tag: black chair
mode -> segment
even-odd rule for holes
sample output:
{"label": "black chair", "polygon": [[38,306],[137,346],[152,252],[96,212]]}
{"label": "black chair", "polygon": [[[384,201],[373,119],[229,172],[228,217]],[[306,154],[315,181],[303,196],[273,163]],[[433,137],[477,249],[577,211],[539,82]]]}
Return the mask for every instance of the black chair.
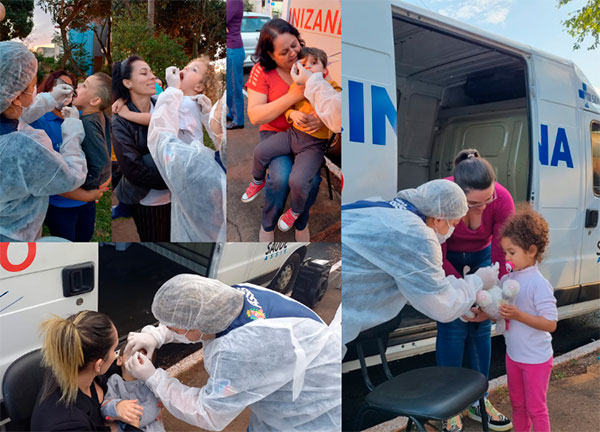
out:
{"label": "black chair", "polygon": [[[341,146],[341,133],[334,133],[330,138],[326,147],[325,154],[333,147],[337,147]],[[328,185],[329,199],[333,200],[332,188],[330,176],[330,171],[324,158],[323,160],[321,168],[325,170],[326,181]]]}
{"label": "black chair", "polygon": [[42,355],[40,348],[24,355],[17,359],[6,369],[2,384],[2,392],[7,413],[11,420],[10,430],[29,430],[30,423],[33,410],[39,390],[43,387],[45,368],[41,366]]}
{"label": "black chair", "polygon": [[[381,411],[394,415],[408,418],[406,431],[410,431],[413,421],[419,430],[425,432],[424,423],[428,420],[445,420],[457,415],[477,400],[484,406],[484,396],[488,388],[488,380],[484,375],[472,369],[444,367],[426,367],[409,371],[394,377],[391,373],[385,355],[388,343],[389,333],[398,327],[401,319],[400,314],[394,319],[362,332],[357,338],[348,344],[348,348],[355,347],[361,367],[363,380],[369,391],[355,421],[354,430],[360,430],[364,415],[369,410]],[[364,353],[375,345],[380,356],[383,370],[387,380],[375,387],[369,377]],[[484,432],[488,431],[486,410],[482,410],[482,427]]]}

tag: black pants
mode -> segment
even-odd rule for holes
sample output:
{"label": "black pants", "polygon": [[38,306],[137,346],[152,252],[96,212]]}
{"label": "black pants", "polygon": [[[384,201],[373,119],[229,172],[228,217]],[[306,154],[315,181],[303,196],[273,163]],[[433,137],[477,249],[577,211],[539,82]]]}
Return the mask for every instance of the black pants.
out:
{"label": "black pants", "polygon": [[141,242],[170,242],[171,210],[171,203],[158,206],[146,206],[139,204],[132,205],[133,213],[133,217]]}

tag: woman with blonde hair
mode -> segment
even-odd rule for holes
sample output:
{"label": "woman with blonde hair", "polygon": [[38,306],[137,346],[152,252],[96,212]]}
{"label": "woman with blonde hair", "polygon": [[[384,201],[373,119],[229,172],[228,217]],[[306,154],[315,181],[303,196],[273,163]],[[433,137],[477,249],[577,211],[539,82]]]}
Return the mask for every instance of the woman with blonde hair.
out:
{"label": "woman with blonde hair", "polygon": [[[109,317],[104,314],[92,311],[82,311],[65,319],[58,317],[53,317],[42,324],[44,339],[42,350],[43,357],[42,364],[47,367],[45,383],[38,396],[34,409],[31,422],[31,430],[58,431],[107,431],[112,430],[102,416],[100,407],[106,390],[106,379],[104,375],[115,359],[115,352],[118,342],[117,330]],[[142,408],[134,401],[126,400],[117,405],[119,419],[132,424],[139,420]]]}

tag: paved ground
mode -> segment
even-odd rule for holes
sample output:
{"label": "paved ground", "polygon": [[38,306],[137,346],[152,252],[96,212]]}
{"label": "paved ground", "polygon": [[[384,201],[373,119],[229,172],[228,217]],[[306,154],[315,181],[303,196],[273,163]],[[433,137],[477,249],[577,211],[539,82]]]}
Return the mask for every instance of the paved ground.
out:
{"label": "paved ground", "polygon": [[[258,144],[259,136],[258,127],[252,125],[246,115],[245,128],[228,132],[227,179],[227,240],[253,242],[258,241],[258,233],[260,226],[264,198],[260,196],[250,203],[244,204],[240,200],[251,178],[250,173],[254,147]],[[333,191],[333,200],[330,200],[324,169],[321,169],[322,181],[316,203],[312,207],[310,212],[309,227],[311,235],[311,241],[340,242],[340,183],[334,175],[330,175]],[[275,237],[276,241],[294,241],[294,229],[284,233],[276,228]],[[289,199],[285,208],[289,208]]]}

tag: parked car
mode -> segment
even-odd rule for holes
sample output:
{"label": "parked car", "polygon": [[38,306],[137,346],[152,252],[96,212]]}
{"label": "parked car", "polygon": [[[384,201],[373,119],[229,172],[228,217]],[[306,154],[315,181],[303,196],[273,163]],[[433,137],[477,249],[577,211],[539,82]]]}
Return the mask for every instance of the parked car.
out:
{"label": "parked car", "polygon": [[252,67],[255,62],[251,59],[254,54],[259,37],[262,26],[272,18],[270,16],[265,14],[252,12],[244,12],[241,27],[241,34],[245,53],[245,57],[243,67]]}

